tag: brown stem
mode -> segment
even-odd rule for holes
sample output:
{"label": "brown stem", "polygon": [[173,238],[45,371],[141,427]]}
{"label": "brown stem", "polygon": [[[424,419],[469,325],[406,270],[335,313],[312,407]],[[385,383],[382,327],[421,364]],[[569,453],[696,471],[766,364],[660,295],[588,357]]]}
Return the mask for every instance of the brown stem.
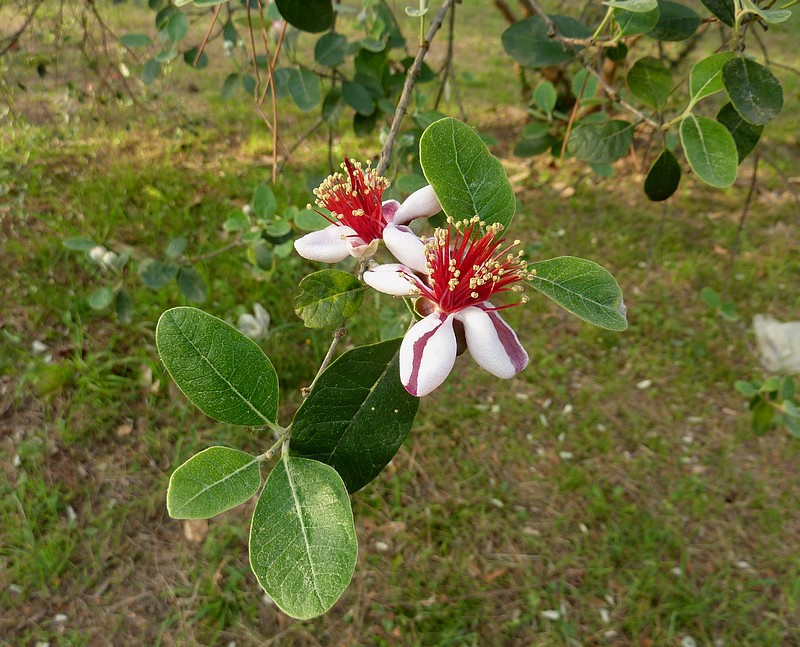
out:
{"label": "brown stem", "polygon": [[431,24],[424,40],[419,49],[414,61],[407,74],[405,84],[393,118],[389,133],[381,151],[379,160],[376,170],[379,175],[384,173],[389,163],[393,146],[399,130],[402,119],[405,114],[423,62],[432,41],[442,24],[447,11],[451,8],[455,0],[444,0],[440,9]]}
{"label": "brown stem", "polygon": [[216,22],[222,7],[222,3],[216,7],[213,15],[211,23],[208,28],[206,32],[199,48],[197,54],[193,63],[193,67],[196,67],[201,56],[208,42],[214,26]]}

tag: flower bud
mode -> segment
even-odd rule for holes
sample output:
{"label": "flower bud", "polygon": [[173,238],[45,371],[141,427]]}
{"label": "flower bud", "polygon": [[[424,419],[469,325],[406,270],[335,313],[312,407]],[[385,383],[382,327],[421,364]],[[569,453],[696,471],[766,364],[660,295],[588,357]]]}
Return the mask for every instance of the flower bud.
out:
{"label": "flower bud", "polygon": [[89,252],[89,256],[95,263],[102,264],[104,256],[108,250],[102,245],[97,245],[92,248]]}

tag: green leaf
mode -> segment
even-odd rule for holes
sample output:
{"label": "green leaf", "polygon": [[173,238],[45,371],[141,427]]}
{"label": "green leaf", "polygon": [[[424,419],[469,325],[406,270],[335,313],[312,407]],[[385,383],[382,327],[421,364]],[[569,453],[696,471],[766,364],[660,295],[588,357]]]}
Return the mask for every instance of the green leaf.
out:
{"label": "green leaf", "polygon": [[275,0],[275,4],[282,17],[291,25],[302,31],[316,33],[328,30],[333,25],[334,14],[331,0]]}
{"label": "green leaf", "polygon": [[303,69],[293,69],[291,75],[288,80],[288,90],[298,108],[302,111],[309,111],[315,108],[320,102],[321,96],[319,76],[311,71]]}
{"label": "green leaf", "polygon": [[256,457],[244,452],[220,446],[215,446],[202,451],[185,462],[174,471],[170,479],[167,494],[167,509],[170,516],[175,519],[207,519],[241,504],[256,494],[261,483],[260,464],[264,457]]}
{"label": "green leaf", "polygon": [[259,184],[254,191],[253,204],[253,210],[257,217],[263,220],[267,220],[275,214],[277,210],[277,201],[271,188],[265,184]]}
{"label": "green leaf", "polygon": [[763,131],[763,126],[757,126],[752,124],[747,121],[737,112],[732,103],[729,102],[721,107],[715,119],[724,125],[732,135],[737,149],[739,165],[750,154],[758,142]]}
{"label": "green leaf", "polygon": [[152,46],[153,42],[150,37],[145,34],[139,33],[131,33],[129,34],[125,34],[119,37],[120,44],[128,48],[143,48]]}
{"label": "green leaf", "polygon": [[142,70],[141,77],[142,82],[146,85],[151,85],[161,74],[161,64],[155,59],[149,59],[144,65]]}
{"label": "green leaf", "polygon": [[161,358],[174,381],[192,403],[211,418],[228,424],[257,426],[275,422],[277,415],[278,395],[278,379],[272,364],[257,344],[224,321],[195,308],[177,307],[162,313],[156,328],[156,342]]}
{"label": "green leaf", "polygon": [[151,289],[160,289],[176,278],[179,269],[178,265],[172,263],[168,264],[152,259],[145,259],[138,265],[138,274],[146,286]]}
{"label": "green leaf", "polygon": [[89,251],[96,246],[95,242],[85,237],[79,236],[69,238],[62,241],[62,245],[66,248],[75,251]]}
{"label": "green leaf", "polygon": [[617,119],[598,124],[592,123],[579,125],[572,130],[568,142],[568,151],[578,159],[585,162],[600,164],[615,161],[627,153],[633,141],[634,127],[631,123]]}
{"label": "green leaf", "polygon": [[240,87],[240,81],[241,75],[237,73],[231,73],[226,76],[220,94],[222,101],[228,101],[234,96]]}
{"label": "green leaf", "polygon": [[734,384],[735,390],[744,396],[748,398],[752,398],[758,394],[758,389],[752,385],[749,381],[738,380]]}
{"label": "green leaf", "polygon": [[491,154],[486,146],[472,128],[452,118],[446,118],[436,122],[426,129],[420,139],[420,163],[427,180],[434,190],[446,214],[457,221],[477,215],[487,224],[500,223],[507,230],[517,206],[514,193],[500,161]]}
{"label": "green leaf", "polygon": [[777,24],[787,21],[791,16],[791,11],[787,9],[762,9],[750,0],[741,0],[742,6],[744,13],[749,13],[757,15],[767,24]]}
{"label": "green leaf", "polygon": [[115,311],[120,321],[124,324],[129,324],[133,321],[134,307],[134,303],[132,298],[128,292],[122,287],[117,293],[115,299]]}
{"label": "green leaf", "polygon": [[796,392],[796,386],[794,378],[790,375],[786,375],[781,379],[781,383],[779,391],[779,396],[781,400],[793,400]]}
{"label": "green leaf", "polygon": [[87,301],[90,307],[96,310],[102,310],[108,307],[114,299],[115,294],[113,289],[109,287],[101,287],[94,291]]}
{"label": "green leaf", "polygon": [[188,17],[181,12],[175,12],[170,18],[166,27],[170,40],[174,43],[176,43],[183,39],[188,31],[189,24]]}
{"label": "green leaf", "polygon": [[315,211],[307,209],[301,209],[295,216],[294,221],[296,225],[300,230],[309,232],[313,231],[317,231],[327,227],[330,223],[327,221]]}
{"label": "green leaf", "polygon": [[[208,55],[204,52],[200,52],[199,48],[195,47],[184,52],[183,57],[185,63],[191,67],[198,70],[203,69],[208,66]],[[199,58],[197,57],[199,52]]]}
{"label": "green leaf", "polygon": [[617,23],[623,36],[628,36],[648,33],[657,25],[660,13],[658,8],[646,13],[638,13],[626,11],[618,9],[614,9],[614,18]]}
{"label": "green leaf", "polygon": [[736,177],[738,165],[738,155],[735,142],[726,127],[713,120],[690,113],[680,124],[680,138],[688,164],[701,180],[712,186],[720,188],[732,185]]}
{"label": "green leaf", "polygon": [[725,89],[722,76],[722,67],[734,56],[732,52],[722,52],[708,57],[695,64],[690,73],[690,91],[693,102],[716,93]]}
{"label": "green leaf", "polygon": [[306,326],[312,328],[318,328],[337,324],[354,314],[362,304],[365,287],[357,278],[346,272],[338,270],[323,270],[306,276],[299,284],[301,291],[296,300],[295,312],[302,318]]}
{"label": "green leaf", "polygon": [[703,21],[694,10],[682,4],[668,0],[659,0],[659,18],[655,27],[647,35],[652,38],[663,41],[682,41],[693,35]]}
{"label": "green leaf", "polygon": [[722,299],[718,292],[709,286],[706,286],[701,289],[700,294],[701,298],[710,308],[717,309],[722,305]]}
{"label": "green leaf", "polygon": [[[505,50],[513,59],[522,65],[530,67],[548,67],[571,60],[575,54],[557,41],[549,37],[547,25],[537,16],[532,16],[516,22],[502,33],[502,43]],[[554,15],[550,17],[561,35],[572,38],[586,38],[591,36],[591,31],[580,22],[568,16]],[[580,46],[575,49],[580,50]]]}
{"label": "green leaf", "polygon": [[184,237],[177,237],[170,240],[165,250],[165,254],[169,259],[174,260],[180,257],[184,252],[187,246],[188,240]]}
{"label": "green leaf", "polygon": [[726,63],[722,70],[724,84],[733,105],[742,117],[750,123],[756,125],[764,125],[775,117],[781,112],[783,105],[783,93],[781,85],[777,78],[767,69],[753,60],[743,57],[736,57]]}
{"label": "green leaf", "polygon": [[345,102],[353,108],[359,114],[367,116],[374,113],[376,105],[375,100],[366,88],[360,83],[353,81],[345,81],[342,86],[342,96]]}
{"label": "green leaf", "polygon": [[729,27],[733,27],[735,19],[735,13],[734,0],[701,0],[702,2],[709,11],[722,22]]}
{"label": "green leaf", "polygon": [[660,111],[665,107],[672,88],[672,79],[670,71],[665,62],[653,57],[645,57],[635,62],[628,72],[627,81],[629,88],[633,95],[646,105]]}
{"label": "green leaf", "polygon": [[205,281],[199,273],[194,268],[188,267],[181,267],[177,276],[177,281],[179,289],[185,298],[190,301],[197,303],[203,303],[207,297],[207,289]]}
{"label": "green leaf", "polygon": [[328,93],[323,101],[322,110],[322,115],[325,121],[329,124],[335,124],[339,119],[344,109],[344,104],[342,92],[339,87],[333,87]]}
{"label": "green leaf", "polygon": [[315,61],[320,65],[330,67],[335,67],[339,65],[343,62],[347,52],[348,44],[347,38],[341,34],[332,32],[323,35],[316,43],[314,53]]}
{"label": "green leaf", "polygon": [[548,81],[544,81],[537,86],[534,91],[533,96],[534,101],[539,108],[547,115],[551,115],[556,104],[557,98],[557,93],[554,85]]}
{"label": "green leaf", "polygon": [[530,285],[568,311],[591,324],[610,330],[621,331],[627,329],[626,310],[623,302],[621,289],[615,279],[605,268],[590,260],[568,256],[564,256],[548,260],[528,264],[528,270],[536,270],[536,275],[528,281]]}
{"label": "green leaf", "polygon": [[354,573],[358,549],[350,501],[342,479],[333,468],[319,462],[302,458],[284,456],[269,474],[254,511],[250,534],[250,564],[261,586],[280,608],[291,617],[304,620],[324,614],[332,607],[347,587]]}
{"label": "green leaf", "polygon": [[330,465],[340,474],[350,492],[355,492],[374,479],[395,455],[410,430],[418,408],[419,399],[409,394],[400,382],[399,367],[399,350],[402,339],[394,339],[373,345],[358,347],[343,354],[324,371],[294,416],[290,448],[292,454],[315,459]]}
{"label": "green leaf", "polygon": [[634,13],[647,13],[657,9],[658,5],[657,0],[605,0],[602,4],[607,6],[625,10]]}
{"label": "green leaf", "polygon": [[645,193],[650,200],[654,202],[664,201],[674,194],[679,185],[681,174],[681,168],[672,152],[665,148],[652,164],[645,179],[644,188]]}
{"label": "green leaf", "polygon": [[771,428],[775,411],[766,400],[760,399],[752,408],[752,427],[754,432],[758,435],[763,435]]}

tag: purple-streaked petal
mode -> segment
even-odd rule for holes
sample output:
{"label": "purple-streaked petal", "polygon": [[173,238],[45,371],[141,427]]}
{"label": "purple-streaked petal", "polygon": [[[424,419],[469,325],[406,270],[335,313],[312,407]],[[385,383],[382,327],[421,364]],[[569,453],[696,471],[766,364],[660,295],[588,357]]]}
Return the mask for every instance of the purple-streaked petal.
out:
{"label": "purple-streaked petal", "polygon": [[350,227],[334,225],[330,225],[324,229],[310,233],[296,240],[294,246],[297,252],[306,259],[328,263],[335,263],[343,260],[350,255],[351,245],[347,237],[357,235]]}
{"label": "purple-streaked petal", "polygon": [[415,286],[410,279],[413,275],[410,269],[400,264],[385,264],[379,266],[373,270],[366,271],[363,275],[363,280],[368,285],[381,292],[395,296],[414,296],[419,294],[419,290]]}
{"label": "purple-streaked petal", "polygon": [[395,214],[401,205],[397,200],[387,200],[382,203],[382,216],[385,223],[389,223],[393,222]]}
{"label": "purple-streaked petal", "polygon": [[394,215],[393,221],[395,225],[405,224],[419,217],[426,217],[434,215],[441,211],[441,206],[432,187],[427,185],[408,196]]}
{"label": "purple-streaked petal", "polygon": [[388,224],[383,231],[383,238],[387,248],[401,263],[420,273],[427,274],[426,260],[424,250],[424,242],[407,226],[403,225],[397,226],[393,224]]}
{"label": "purple-streaked petal", "polygon": [[482,307],[469,307],[457,313],[455,317],[464,324],[467,347],[474,360],[487,371],[500,378],[509,379],[524,369],[528,363],[528,355],[520,343],[514,331],[505,322],[496,311],[485,309],[486,306],[491,307],[488,302]]}
{"label": "purple-streaked petal", "polygon": [[407,391],[415,396],[421,397],[428,394],[441,385],[451,371],[455,362],[457,347],[455,334],[453,328],[453,316],[435,312],[415,324],[406,334],[400,347],[400,374],[401,380]]}

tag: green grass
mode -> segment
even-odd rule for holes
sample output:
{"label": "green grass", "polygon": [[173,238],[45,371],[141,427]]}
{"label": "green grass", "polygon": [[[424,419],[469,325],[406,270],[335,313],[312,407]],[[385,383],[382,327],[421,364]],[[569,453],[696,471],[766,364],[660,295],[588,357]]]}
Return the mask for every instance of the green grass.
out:
{"label": "green grass", "polygon": [[[747,183],[713,192],[686,178],[666,210],[646,202],[630,167],[618,167],[618,177],[595,184],[572,165],[504,158],[522,206],[512,230],[543,258],[572,253],[604,263],[623,285],[631,326],[623,335],[585,326],[533,292],[528,306],[505,311],[532,357],[531,367],[511,382],[496,382],[464,357],[446,384],[424,401],[411,435],[392,464],[353,500],[361,551],[354,581],[329,616],[304,623],[290,621],[263,598],[246,559],[247,530],[252,503],[214,519],[200,544],[187,540],[183,526],[165,515],[165,491],[171,470],[195,452],[217,442],[254,452],[273,442],[248,430],[215,425],[187,404],[157,361],[153,327],[162,310],[185,302],[175,288],[149,291],[133,273],[124,278],[137,304],[133,325],[86,305],[92,290],[115,280],[60,241],[79,234],[110,246],[131,245],[137,258],[160,255],[171,236],[187,235],[190,254],[205,254],[225,244],[221,222],[251,199],[254,185],[269,179],[269,137],[244,104],[205,99],[225,77],[223,66],[208,70],[197,95],[185,92],[193,72],[180,68],[154,91],[160,95],[142,111],[70,99],[71,122],[41,120],[32,108],[0,133],[0,154],[7,162],[0,218],[4,269],[0,281],[0,637],[9,644],[263,644],[272,638],[290,644],[445,645],[677,645],[687,635],[702,645],[791,645],[800,641],[800,581],[797,443],[779,431],[756,437],[732,382],[761,375],[748,322],[756,312],[796,319],[800,262],[796,200],[770,164],[761,164],[760,182],[732,270],[729,259]],[[281,419],[288,422],[327,347],[330,331],[307,331],[292,310],[296,284],[314,266],[291,257],[268,273],[255,269],[242,248],[198,264],[210,287],[205,309],[230,320],[259,300],[272,315],[273,333],[263,344],[282,381]],[[498,152],[511,149],[525,116],[504,107],[516,94],[514,75],[495,40],[480,37],[503,27],[499,15],[460,5],[462,47],[478,46],[483,63],[461,87],[470,119],[498,137]],[[327,172],[326,141],[312,137],[295,155],[275,188],[281,207],[308,202],[307,176]],[[789,111],[767,131],[766,155],[790,177],[798,173]],[[345,343],[371,342],[403,307],[369,294],[364,305],[382,308],[380,319],[366,313],[352,322]],[[735,302],[741,320],[726,322],[704,304],[698,293],[708,284]],[[374,156],[378,139],[359,140],[350,133],[335,142],[334,154]],[[289,109],[282,118],[289,138],[306,130],[315,117]],[[149,28],[125,5],[115,9],[128,30]],[[786,74],[787,107],[797,104],[797,80]],[[16,79],[32,74],[22,58],[10,69]],[[558,187],[575,185],[574,197],[560,197]],[[34,90],[47,99],[53,88],[44,82]],[[34,339],[48,345],[43,354],[31,352]]]}

